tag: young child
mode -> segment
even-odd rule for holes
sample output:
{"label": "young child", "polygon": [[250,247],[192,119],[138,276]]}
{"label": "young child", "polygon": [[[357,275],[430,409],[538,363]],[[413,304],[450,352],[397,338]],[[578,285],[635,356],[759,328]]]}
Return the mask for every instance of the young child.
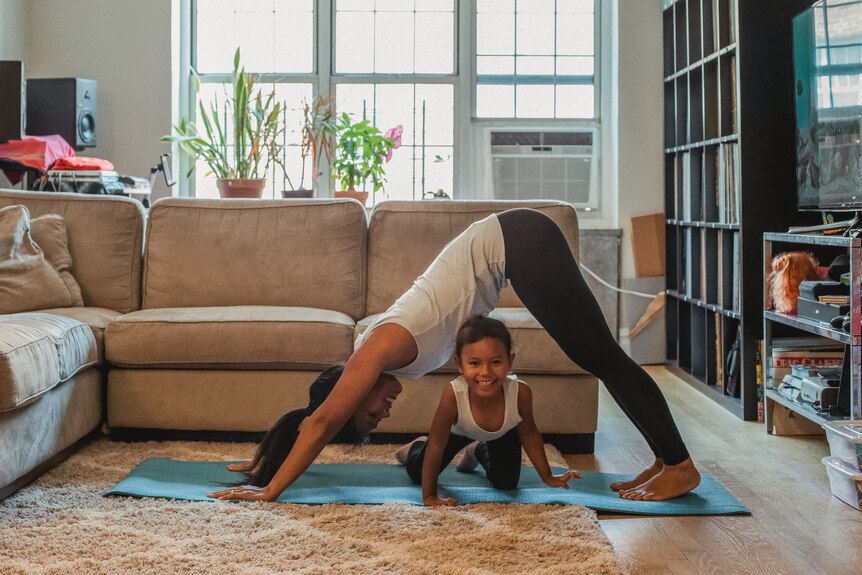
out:
{"label": "young child", "polygon": [[428,437],[421,437],[402,447],[396,454],[397,461],[406,465],[408,474],[414,483],[421,484],[425,506],[455,505],[455,499],[438,497],[437,482],[439,474],[460,450],[467,447],[462,461],[456,468],[460,471],[471,471],[480,463],[494,488],[504,490],[516,489],[520,475],[522,446],[542,479],[548,486],[568,488],[568,481],[582,476],[577,472],[570,470],[559,476],[552,475],[544,449],[543,441],[534,421],[531,388],[509,373],[515,356],[511,351],[511,335],[500,321],[481,316],[468,319],[457,332],[455,356],[461,376],[444,388]]}

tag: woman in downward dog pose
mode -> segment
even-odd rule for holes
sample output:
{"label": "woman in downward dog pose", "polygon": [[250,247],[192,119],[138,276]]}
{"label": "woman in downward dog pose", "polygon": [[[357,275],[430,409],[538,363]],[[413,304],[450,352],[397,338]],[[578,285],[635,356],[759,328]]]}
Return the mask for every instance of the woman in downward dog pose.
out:
{"label": "woman in downward dog pose", "polygon": [[485,217],[451,241],[407,292],[373,322],[361,336],[337,383],[323,403],[304,419],[293,446],[270,481],[265,486],[228,488],[212,494],[214,498],[273,500],[308,468],[329,441],[350,422],[362,421],[372,429],[389,406],[378,391],[382,374],[418,378],[445,364],[454,353],[456,332],[467,318],[488,314],[495,306],[501,290],[508,280],[521,301],[570,359],[602,381],[623,411],[639,430],[655,455],[655,462],[632,480],[612,485],[625,499],[664,500],[687,493],[698,485],[701,478],[690,457],[661,391],[649,375],[621,349],[609,330],[598,304],[583,278],[561,230],[547,215],[532,209],[518,208]]}
{"label": "woman in downward dog pose", "polygon": [[414,483],[422,485],[423,502],[427,506],[453,505],[457,502],[451,498],[440,498],[437,492],[437,480],[440,473],[460,450],[466,446],[465,454],[457,467],[458,471],[467,472],[481,464],[494,489],[510,490],[516,488],[520,479],[522,445],[540,477],[548,486],[568,488],[568,481],[582,476],[572,469],[559,476],[552,475],[541,436],[533,419],[532,395],[528,386],[510,374],[513,358],[511,337],[503,322],[482,316],[468,319],[457,333],[455,354],[460,376],[444,388],[428,437],[421,437],[402,447],[396,454],[398,461],[406,466],[408,474]]}

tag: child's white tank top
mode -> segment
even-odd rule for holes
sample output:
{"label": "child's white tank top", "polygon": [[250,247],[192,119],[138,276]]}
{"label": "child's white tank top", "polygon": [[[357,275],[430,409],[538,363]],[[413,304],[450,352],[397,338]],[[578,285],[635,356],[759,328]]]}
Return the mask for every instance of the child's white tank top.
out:
{"label": "child's white tank top", "polygon": [[480,441],[490,441],[500,438],[523,421],[518,409],[518,393],[519,381],[515,375],[509,375],[503,385],[503,389],[505,400],[505,410],[503,424],[499,430],[491,431],[483,429],[476,423],[471,410],[469,396],[468,385],[462,376],[457,378],[450,383],[455,393],[458,412],[458,420],[451,428],[452,433]]}
{"label": "child's white tank top", "polygon": [[360,347],[366,338],[375,328],[388,323],[394,323],[403,327],[414,337],[418,351],[416,359],[408,366],[386,372],[395,376],[417,379],[445,364],[454,353],[456,333],[466,319],[478,315],[486,315],[496,307],[500,291],[506,285],[505,268],[505,249],[502,230],[495,214],[470,225],[464,232],[448,243],[423,274],[416,279],[412,287],[374,321],[357,340],[356,348]]}

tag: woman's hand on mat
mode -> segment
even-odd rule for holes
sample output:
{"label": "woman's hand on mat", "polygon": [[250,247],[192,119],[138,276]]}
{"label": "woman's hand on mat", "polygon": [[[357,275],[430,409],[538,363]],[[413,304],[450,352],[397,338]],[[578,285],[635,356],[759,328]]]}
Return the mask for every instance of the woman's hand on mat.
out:
{"label": "woman's hand on mat", "polygon": [[578,471],[570,470],[561,475],[552,475],[543,479],[547,486],[557,488],[561,487],[567,489],[569,488],[568,482],[572,480],[581,478],[582,476]]}
{"label": "woman's hand on mat", "polygon": [[442,498],[435,494],[436,495],[427,496],[423,497],[424,505],[429,507],[446,506],[455,506],[457,502],[452,498]]}
{"label": "woman's hand on mat", "polygon": [[273,501],[275,498],[268,492],[267,488],[263,487],[249,486],[242,486],[234,487],[218,491],[208,494],[209,497],[221,500],[246,500]]}

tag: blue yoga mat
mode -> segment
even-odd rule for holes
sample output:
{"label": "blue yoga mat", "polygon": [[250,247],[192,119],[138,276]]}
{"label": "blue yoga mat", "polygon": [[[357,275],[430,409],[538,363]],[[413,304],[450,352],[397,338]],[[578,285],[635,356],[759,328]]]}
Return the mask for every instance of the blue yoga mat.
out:
{"label": "blue yoga mat", "polygon": [[[627,479],[627,475],[590,472],[582,472],[583,478],[572,482],[570,490],[549,488],[543,484],[532,467],[523,467],[518,490],[501,491],[491,488],[482,471],[459,473],[451,465],[440,475],[439,486],[440,495],[453,497],[460,503],[578,504],[600,511],[645,515],[704,515],[749,514],[748,510],[710,476],[704,474],[700,486],[690,493],[670,501],[658,502],[624,500],[608,488],[610,483]],[[315,464],[278,498],[279,502],[306,504],[368,504],[403,503],[422,505],[421,489],[411,483],[403,467],[398,465],[372,464]],[[225,462],[190,462],[151,457],[139,464],[128,476],[105,494],[110,495],[163,498],[196,501],[213,501],[206,494],[242,480],[243,474],[227,471]],[[566,470],[555,468],[555,474]]]}

